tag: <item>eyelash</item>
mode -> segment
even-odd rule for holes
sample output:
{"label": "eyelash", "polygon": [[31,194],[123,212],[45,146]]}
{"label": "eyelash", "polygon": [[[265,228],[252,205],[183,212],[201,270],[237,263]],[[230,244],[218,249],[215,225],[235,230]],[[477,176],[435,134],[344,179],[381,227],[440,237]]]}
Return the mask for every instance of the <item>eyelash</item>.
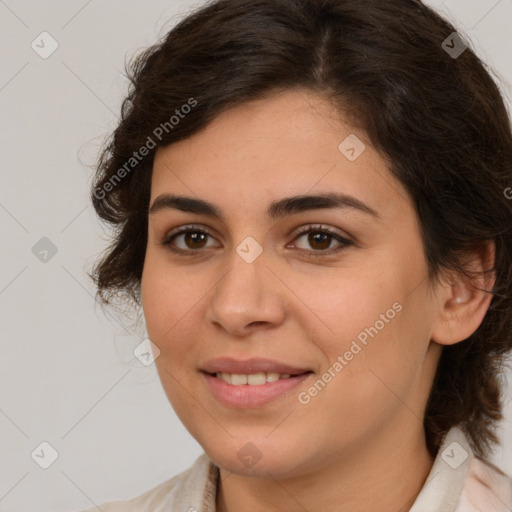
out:
{"label": "eyelash", "polygon": [[[305,226],[301,228],[294,238],[295,240],[304,235],[313,232],[327,235],[338,241],[341,245],[328,249],[320,251],[309,251],[302,249],[301,252],[309,257],[323,257],[337,253],[342,251],[355,243],[339,235],[339,234],[320,225],[315,226]],[[172,252],[193,257],[203,251],[199,249],[191,249],[187,250],[171,246],[174,239],[181,235],[189,233],[200,233],[214,238],[207,230],[202,227],[192,226],[186,226],[178,232],[167,235],[161,243]]]}

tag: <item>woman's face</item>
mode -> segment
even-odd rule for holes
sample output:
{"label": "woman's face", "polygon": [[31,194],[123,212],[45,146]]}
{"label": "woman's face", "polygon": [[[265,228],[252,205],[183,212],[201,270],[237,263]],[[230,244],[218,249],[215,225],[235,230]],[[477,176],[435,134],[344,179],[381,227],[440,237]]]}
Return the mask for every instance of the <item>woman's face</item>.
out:
{"label": "woman's face", "polygon": [[[228,110],[197,135],[157,151],[153,169],[147,250],[142,279],[142,299],[149,337],[160,350],[156,364],[165,392],[182,422],[216,464],[238,474],[281,477],[302,474],[387,446],[393,452],[410,432],[422,432],[424,409],[441,348],[430,340],[436,316],[436,294],[429,285],[418,220],[407,194],[362,132],[345,124],[324,99],[309,92],[289,92]],[[189,200],[172,201],[171,195]]]}

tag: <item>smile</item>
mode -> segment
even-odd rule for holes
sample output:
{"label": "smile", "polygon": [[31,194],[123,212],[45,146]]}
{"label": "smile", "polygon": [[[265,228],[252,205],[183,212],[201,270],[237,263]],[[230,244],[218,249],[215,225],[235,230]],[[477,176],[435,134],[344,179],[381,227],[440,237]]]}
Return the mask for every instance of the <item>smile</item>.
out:
{"label": "smile", "polygon": [[206,382],[206,386],[212,396],[222,405],[232,408],[252,408],[261,407],[272,402],[295,399],[296,389],[301,383],[312,376],[313,372],[308,371],[304,373],[295,375],[275,373],[276,372],[245,374],[233,374],[222,372],[213,374],[201,372]]}
{"label": "smile", "polygon": [[274,372],[269,372],[267,373],[263,372],[248,374],[238,374],[232,373],[218,372],[214,375],[229,384],[236,385],[262,385],[268,382],[274,382],[280,379],[286,379],[290,378],[290,374],[281,374]]}

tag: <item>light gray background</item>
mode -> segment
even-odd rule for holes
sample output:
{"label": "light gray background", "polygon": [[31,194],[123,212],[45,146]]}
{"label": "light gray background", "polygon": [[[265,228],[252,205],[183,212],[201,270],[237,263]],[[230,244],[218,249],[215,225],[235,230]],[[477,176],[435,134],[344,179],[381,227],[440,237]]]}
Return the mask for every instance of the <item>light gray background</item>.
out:
{"label": "light gray background", "polygon": [[[131,334],[112,319],[106,318],[94,301],[94,289],[84,272],[105,246],[107,233],[101,229],[88,199],[91,169],[104,136],[114,127],[127,82],[123,75],[124,59],[156,41],[199,1],[56,0],[41,2],[25,0],[0,0],[1,73],[0,87],[2,187],[0,196],[1,246],[0,300],[2,333],[0,367],[1,382],[0,417],[0,509],[11,512],[51,511],[57,512],[83,509],[108,500],[132,498],[187,468],[202,451],[175,416],[161,388],[154,366],[144,367],[131,353],[146,333]],[[509,102],[512,77],[512,0],[438,0],[429,1],[469,35],[479,54],[497,71]],[[510,385],[502,432],[503,446],[492,460],[512,475],[512,396]],[[54,464],[44,471],[31,459],[31,452],[45,440],[60,454]],[[43,31],[49,32],[60,46],[48,59],[42,59],[31,47],[31,42]],[[50,238],[58,252],[45,263],[36,258],[31,249],[43,237]]]}

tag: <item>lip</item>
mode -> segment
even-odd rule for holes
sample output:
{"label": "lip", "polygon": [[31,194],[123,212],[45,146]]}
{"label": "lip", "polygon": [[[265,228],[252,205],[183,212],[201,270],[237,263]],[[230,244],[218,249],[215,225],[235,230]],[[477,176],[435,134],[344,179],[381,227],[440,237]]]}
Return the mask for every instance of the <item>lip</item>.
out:
{"label": "lip", "polygon": [[[306,379],[314,374],[310,368],[292,365],[281,361],[263,358],[253,358],[245,360],[238,360],[227,356],[210,360],[203,364],[200,369],[207,387],[213,396],[223,405],[232,408],[253,408],[263,406],[279,398],[285,398]],[[235,374],[269,373],[290,374],[290,378],[258,385],[231,385],[214,375],[221,372]]]}
{"label": "lip", "polygon": [[263,406],[279,398],[285,398],[291,394],[302,382],[314,374],[309,372],[293,376],[287,379],[280,379],[276,381],[258,385],[235,385],[229,384],[221,379],[202,371],[201,374],[206,381],[206,385],[212,394],[219,402],[225,406],[233,408],[254,408]]}
{"label": "lip", "polygon": [[218,372],[240,374],[247,374],[263,372],[267,373],[271,372],[283,374],[298,375],[312,371],[310,368],[294,366],[280,361],[262,358],[255,358],[244,360],[239,360],[228,357],[223,357],[210,360],[203,364],[200,369],[205,373],[214,374]]}

